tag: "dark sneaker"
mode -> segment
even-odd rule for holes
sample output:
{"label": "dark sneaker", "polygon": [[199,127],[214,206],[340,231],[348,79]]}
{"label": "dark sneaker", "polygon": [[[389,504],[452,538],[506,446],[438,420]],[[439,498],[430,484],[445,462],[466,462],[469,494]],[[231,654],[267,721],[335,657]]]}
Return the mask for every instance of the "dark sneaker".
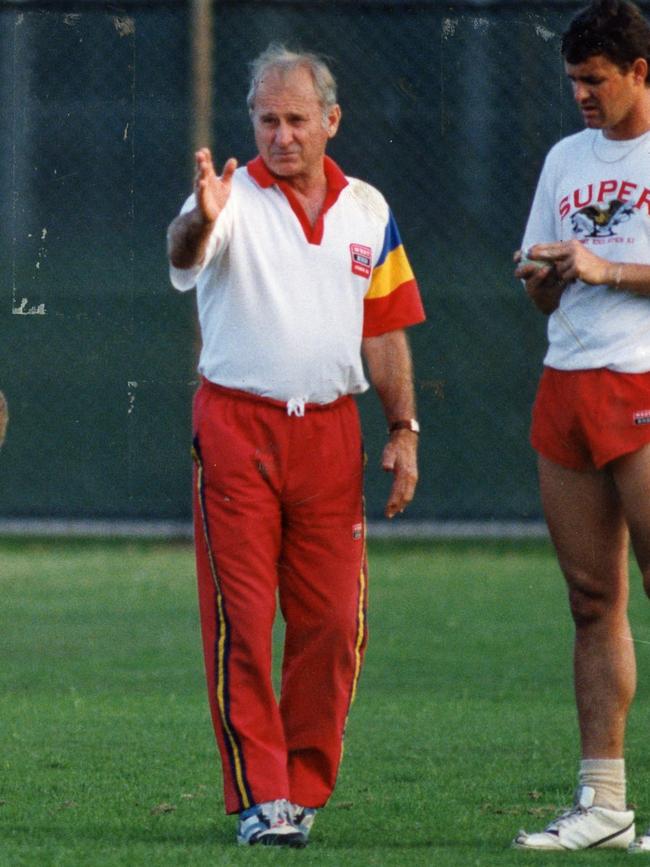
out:
{"label": "dark sneaker", "polygon": [[237,842],[242,845],[253,845],[257,844],[281,846],[302,847],[307,843],[304,835],[293,822],[290,816],[289,803],[284,799],[266,802],[255,805],[240,813],[239,817],[237,835]]}

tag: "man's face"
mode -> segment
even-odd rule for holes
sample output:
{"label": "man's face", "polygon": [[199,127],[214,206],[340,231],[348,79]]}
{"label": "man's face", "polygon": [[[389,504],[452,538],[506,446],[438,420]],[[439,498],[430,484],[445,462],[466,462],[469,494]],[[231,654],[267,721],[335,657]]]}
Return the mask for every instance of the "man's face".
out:
{"label": "man's face", "polygon": [[612,138],[626,138],[629,124],[646,85],[633,64],[628,71],[622,71],[620,67],[602,55],[595,55],[578,64],[565,63],[565,68],[572,85],[573,93],[587,127],[606,130]]}
{"label": "man's face", "polygon": [[338,105],[329,110],[325,126],[323,122],[323,111],[316,94],[309,70],[300,68],[284,73],[271,69],[258,85],[252,118],[256,144],[260,155],[267,167],[273,174],[290,182],[322,175],[322,162],[328,140],[334,136],[338,128],[341,113]]}

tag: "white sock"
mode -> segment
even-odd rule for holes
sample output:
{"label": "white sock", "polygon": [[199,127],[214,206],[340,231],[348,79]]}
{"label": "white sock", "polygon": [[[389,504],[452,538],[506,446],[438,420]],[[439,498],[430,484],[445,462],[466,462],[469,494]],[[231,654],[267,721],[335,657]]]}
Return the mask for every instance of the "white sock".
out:
{"label": "white sock", "polygon": [[608,809],[622,811],[626,809],[626,792],[625,763],[624,759],[583,759],[580,764],[580,768],[578,777],[579,785],[587,785],[595,790],[594,806],[598,806]]}

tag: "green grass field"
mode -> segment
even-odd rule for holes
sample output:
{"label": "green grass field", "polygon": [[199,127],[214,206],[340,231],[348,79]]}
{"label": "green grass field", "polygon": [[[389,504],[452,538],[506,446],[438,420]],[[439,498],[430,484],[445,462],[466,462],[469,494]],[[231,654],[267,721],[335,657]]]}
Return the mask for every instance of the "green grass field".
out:
{"label": "green grass field", "polygon": [[[190,865],[290,863],[344,865],[533,865],[626,863],[626,852],[581,852],[562,856],[512,851],[508,844],[519,827],[538,828],[570,800],[579,756],[570,679],[572,629],[552,552],[546,543],[372,543],[371,548],[370,642],[365,669],[348,727],[345,756],[335,796],[318,818],[307,850],[239,849],[234,844],[234,819],[223,815],[219,772],[205,694],[196,609],[192,550],[189,546],[153,543],[0,540],[0,865],[93,865]],[[638,825],[650,824],[650,616],[635,573],[631,611],[639,661],[640,686],[628,737],[629,798],[637,806]]]}

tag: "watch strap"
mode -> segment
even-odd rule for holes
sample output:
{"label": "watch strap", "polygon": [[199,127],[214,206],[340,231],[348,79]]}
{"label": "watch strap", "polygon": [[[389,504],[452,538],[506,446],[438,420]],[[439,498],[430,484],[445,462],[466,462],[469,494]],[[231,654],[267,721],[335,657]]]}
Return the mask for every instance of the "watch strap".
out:
{"label": "watch strap", "polygon": [[388,429],[389,434],[399,430],[409,430],[417,434],[420,434],[420,425],[416,419],[401,419],[391,422]]}

